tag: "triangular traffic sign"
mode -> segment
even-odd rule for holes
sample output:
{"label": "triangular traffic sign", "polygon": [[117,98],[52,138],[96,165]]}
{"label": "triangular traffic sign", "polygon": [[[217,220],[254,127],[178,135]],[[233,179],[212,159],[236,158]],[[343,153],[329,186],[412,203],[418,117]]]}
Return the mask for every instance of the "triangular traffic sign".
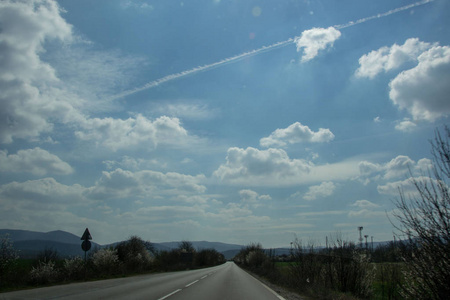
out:
{"label": "triangular traffic sign", "polygon": [[81,240],[92,240],[92,237],[88,229],[87,227],[83,234],[81,238]]}

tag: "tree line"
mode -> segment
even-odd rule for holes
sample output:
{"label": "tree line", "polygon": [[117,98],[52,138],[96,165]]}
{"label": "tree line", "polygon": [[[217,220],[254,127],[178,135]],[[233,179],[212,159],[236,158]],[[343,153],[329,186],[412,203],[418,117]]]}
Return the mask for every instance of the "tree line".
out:
{"label": "tree line", "polygon": [[139,236],[131,236],[128,240],[111,247],[99,248],[90,251],[86,261],[79,256],[64,259],[59,257],[58,252],[52,249],[45,249],[33,260],[20,259],[16,252],[10,239],[6,236],[0,239],[0,290],[4,290],[50,284],[93,279],[103,279],[143,273],[192,269],[214,266],[225,262],[224,255],[213,249],[206,249],[196,250],[190,242],[186,241],[181,242],[176,249],[157,251],[150,242],[142,240]]}

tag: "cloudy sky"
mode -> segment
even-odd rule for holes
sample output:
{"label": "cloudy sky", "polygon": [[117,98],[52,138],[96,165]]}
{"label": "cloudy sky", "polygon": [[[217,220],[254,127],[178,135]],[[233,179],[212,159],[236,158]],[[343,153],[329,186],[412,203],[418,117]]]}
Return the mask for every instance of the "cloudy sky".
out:
{"label": "cloudy sky", "polygon": [[0,7],[0,228],[48,231],[60,229],[81,235],[88,226],[95,241],[102,244],[125,239],[134,234],[154,242],[181,240],[204,240],[243,244],[260,241],[265,247],[288,246],[296,237],[324,244],[325,236],[339,232],[350,240],[358,240],[357,226],[364,226],[364,233],[378,241],[391,240],[393,228],[388,218],[392,213],[400,184],[408,192],[407,178],[424,174],[431,163],[429,140],[434,137],[434,131],[450,121],[450,2],[445,0],[276,0],[166,0],[61,0],[23,1],[3,0]]}

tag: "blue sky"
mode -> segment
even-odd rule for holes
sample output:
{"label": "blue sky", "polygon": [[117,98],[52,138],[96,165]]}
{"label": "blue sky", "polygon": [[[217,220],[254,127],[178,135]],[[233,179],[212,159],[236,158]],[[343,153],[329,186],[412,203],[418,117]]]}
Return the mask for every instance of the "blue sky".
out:
{"label": "blue sky", "polygon": [[326,236],[340,234],[352,241],[358,240],[357,226],[364,226],[364,233],[379,241],[392,239],[393,228],[388,218],[394,211],[392,200],[398,197],[398,186],[413,194],[407,178],[422,175],[431,167],[430,144],[435,130],[447,124],[450,111],[450,5],[449,1],[365,0],[243,1],[229,0],[155,1],[121,0],[75,1],[8,1],[0,2],[0,205],[0,228],[46,231],[60,229],[81,235],[87,226],[97,243],[109,243],[137,235],[154,242],[178,240],[204,240],[243,244],[260,241],[265,247],[287,246],[297,237],[324,245]]}

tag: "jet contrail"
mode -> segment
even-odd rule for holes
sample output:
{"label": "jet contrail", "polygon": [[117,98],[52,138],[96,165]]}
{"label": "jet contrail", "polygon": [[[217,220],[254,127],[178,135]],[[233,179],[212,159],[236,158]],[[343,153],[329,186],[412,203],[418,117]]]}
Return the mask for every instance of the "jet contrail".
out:
{"label": "jet contrail", "polygon": [[387,12],[378,14],[373,16],[360,19],[356,21],[351,21],[345,24],[332,26],[339,30],[363,23],[374,19],[378,19],[384,17],[403,11],[419,6],[435,1],[436,0],[423,0],[418,2],[391,10]]}
{"label": "jet contrail", "polygon": [[[245,58],[253,56],[279,48],[281,48],[295,42],[298,37],[294,37],[284,41],[279,42],[237,55],[232,57],[226,58],[217,62],[197,67],[177,73],[172,74],[147,83],[141,87],[125,91],[110,98],[110,100],[121,98],[158,86],[163,83],[197,73],[209,70],[241,60]],[[355,21],[351,21],[345,24],[331,26],[338,30],[350,27],[376,19],[382,18],[390,15],[435,1],[436,0],[422,0],[409,5],[404,6],[387,11],[387,12],[364,18]]]}

